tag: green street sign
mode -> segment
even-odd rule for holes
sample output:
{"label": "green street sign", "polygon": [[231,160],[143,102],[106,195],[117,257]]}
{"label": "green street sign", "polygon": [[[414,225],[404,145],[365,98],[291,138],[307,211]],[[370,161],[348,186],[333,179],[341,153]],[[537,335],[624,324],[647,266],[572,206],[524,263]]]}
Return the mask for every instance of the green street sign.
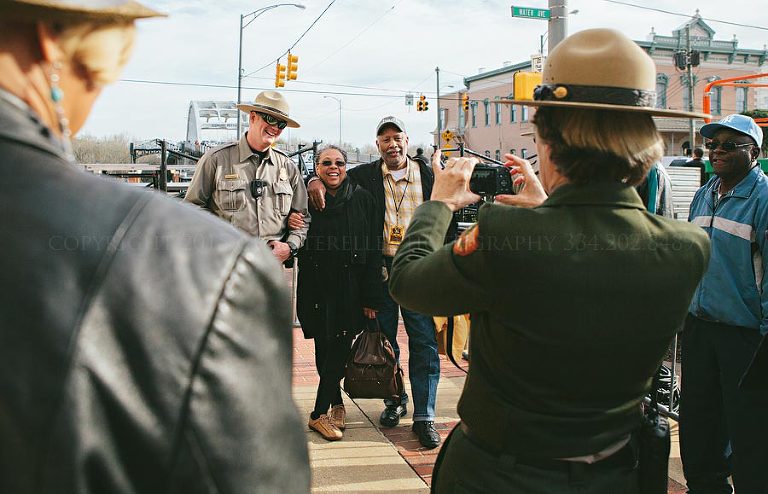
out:
{"label": "green street sign", "polygon": [[550,9],[542,9],[526,7],[516,6],[511,6],[512,13],[512,17],[522,17],[527,18],[542,19],[546,20],[550,18]]}

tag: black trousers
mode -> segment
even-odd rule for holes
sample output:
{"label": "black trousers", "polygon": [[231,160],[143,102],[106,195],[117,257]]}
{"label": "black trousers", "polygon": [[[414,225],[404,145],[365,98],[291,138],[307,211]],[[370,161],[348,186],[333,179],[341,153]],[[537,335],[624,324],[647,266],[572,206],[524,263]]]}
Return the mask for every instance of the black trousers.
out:
{"label": "black trousers", "polygon": [[763,391],[742,389],[737,386],[756,350],[761,337],[759,330],[706,321],[689,314],[682,335],[682,393],[680,411],[680,443],[684,474],[690,494],[724,494],[733,492],[726,478],[731,474],[737,494],[766,494],[768,490],[768,397]]}
{"label": "black trousers", "polygon": [[591,465],[577,463],[567,464],[562,468],[550,468],[528,464],[523,460],[504,454],[496,455],[480,447],[467,437],[458,424],[443,445],[434,468],[431,492],[439,494],[486,493],[525,494],[639,494],[638,477],[632,459],[605,467],[599,463]]}
{"label": "black trousers", "polygon": [[340,382],[343,377],[345,366],[351,347],[354,336],[349,334],[330,337],[314,337],[315,347],[315,361],[320,380],[317,392],[314,411],[317,414],[326,414],[331,405],[343,404],[340,387]]}

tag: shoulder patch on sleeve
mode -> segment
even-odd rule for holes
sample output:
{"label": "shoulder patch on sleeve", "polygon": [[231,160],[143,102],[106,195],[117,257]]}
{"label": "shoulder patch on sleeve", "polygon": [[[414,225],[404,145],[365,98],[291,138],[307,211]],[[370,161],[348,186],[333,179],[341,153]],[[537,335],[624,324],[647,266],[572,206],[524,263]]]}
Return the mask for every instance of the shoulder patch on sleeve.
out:
{"label": "shoulder patch on sleeve", "polygon": [[468,256],[477,250],[480,244],[479,237],[479,227],[477,223],[475,223],[462,233],[453,245],[453,253],[460,256]]}

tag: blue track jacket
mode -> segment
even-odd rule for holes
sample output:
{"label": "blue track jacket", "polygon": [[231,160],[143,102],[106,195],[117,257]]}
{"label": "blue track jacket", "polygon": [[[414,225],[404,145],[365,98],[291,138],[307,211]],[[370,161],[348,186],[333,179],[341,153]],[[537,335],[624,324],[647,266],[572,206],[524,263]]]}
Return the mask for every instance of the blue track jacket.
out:
{"label": "blue track jacket", "polygon": [[705,229],[711,240],[711,255],[708,267],[701,282],[696,290],[689,309],[692,314],[703,319],[738,326],[759,329],[763,334],[768,333],[768,280],[765,261],[768,251],[768,179],[759,166],[755,166],[738,185],[717,202],[717,195],[720,179],[715,176],[697,191],[691,204],[689,221]]}

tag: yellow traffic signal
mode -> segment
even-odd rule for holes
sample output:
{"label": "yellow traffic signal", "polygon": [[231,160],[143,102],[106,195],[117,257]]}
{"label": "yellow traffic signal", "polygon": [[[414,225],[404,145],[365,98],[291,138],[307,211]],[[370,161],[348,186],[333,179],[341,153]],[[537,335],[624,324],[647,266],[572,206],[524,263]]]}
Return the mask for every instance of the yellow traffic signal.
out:
{"label": "yellow traffic signal", "polygon": [[278,60],[276,67],[276,72],[275,87],[285,87],[286,66],[279,63]]}
{"label": "yellow traffic signal", "polygon": [[464,113],[469,111],[469,97],[468,93],[464,93],[462,96],[462,105]]}
{"label": "yellow traffic signal", "polygon": [[287,78],[290,80],[297,80],[297,75],[298,64],[299,57],[294,55],[289,52],[287,62]]}
{"label": "yellow traffic signal", "polygon": [[423,94],[419,96],[419,100],[417,102],[417,111],[426,111],[426,98]]}
{"label": "yellow traffic signal", "polygon": [[536,87],[537,86],[542,84],[542,73],[532,72],[519,72],[514,75],[514,98],[518,100],[533,100],[533,94]]}

